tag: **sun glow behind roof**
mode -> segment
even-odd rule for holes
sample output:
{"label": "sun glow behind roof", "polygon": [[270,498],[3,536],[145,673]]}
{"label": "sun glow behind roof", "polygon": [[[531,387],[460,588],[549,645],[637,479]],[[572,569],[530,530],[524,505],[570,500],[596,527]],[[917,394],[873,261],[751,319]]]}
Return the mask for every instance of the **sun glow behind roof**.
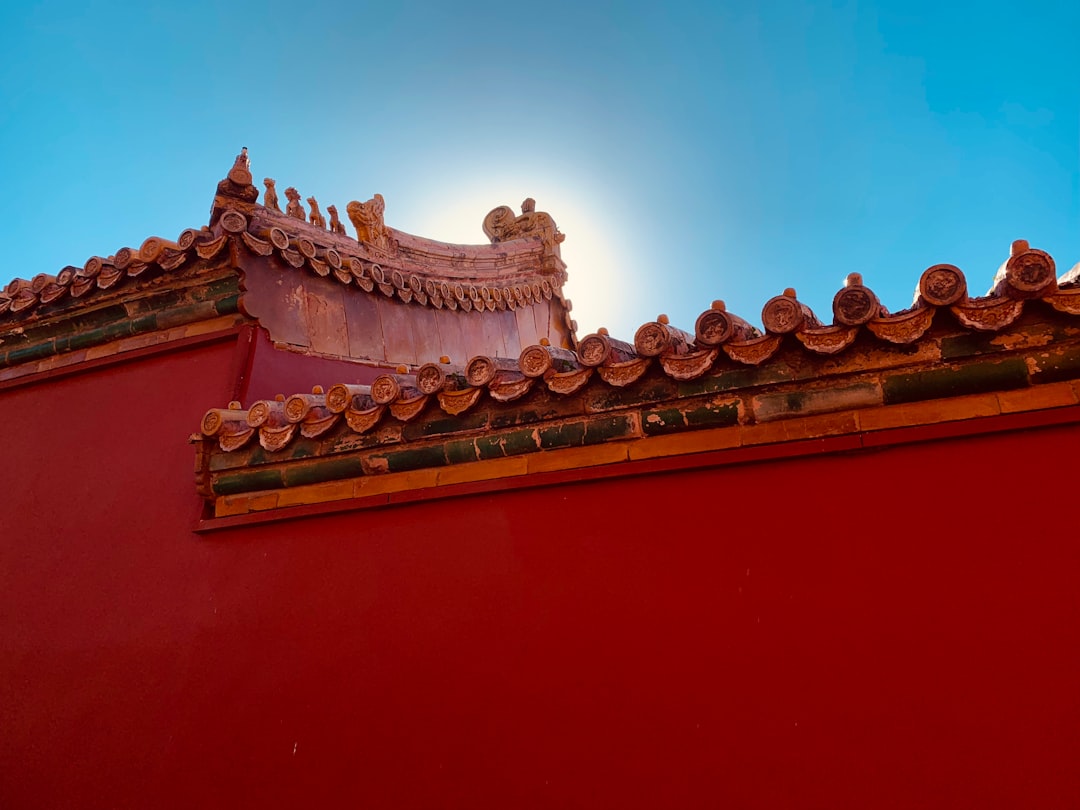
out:
{"label": "sun glow behind roof", "polygon": [[[391,216],[388,200],[388,224],[425,237],[457,244],[487,244],[481,225],[484,216],[496,206],[507,205],[517,212],[526,196],[536,199],[536,210],[549,213],[566,237],[560,251],[570,277],[563,293],[574,302],[571,317],[577,321],[579,338],[605,325],[614,335],[628,339],[644,319],[645,303],[629,269],[634,258],[627,248],[630,234],[620,233],[615,206],[612,201],[563,177],[546,177],[538,173],[520,172],[497,174],[466,183],[446,183],[443,191],[429,191],[421,200]],[[452,204],[435,204],[436,200],[452,200]]]}

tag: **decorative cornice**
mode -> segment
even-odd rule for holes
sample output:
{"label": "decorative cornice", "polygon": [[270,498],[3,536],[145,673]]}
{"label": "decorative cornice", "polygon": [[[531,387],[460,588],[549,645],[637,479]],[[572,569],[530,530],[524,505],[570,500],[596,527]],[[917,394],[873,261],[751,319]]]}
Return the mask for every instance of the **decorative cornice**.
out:
{"label": "decorative cornice", "polygon": [[[632,344],[614,339],[603,330],[582,339],[575,352],[542,344],[527,347],[518,358],[473,357],[462,367],[430,362],[413,375],[384,375],[370,387],[333,385],[328,395],[303,395],[312,412],[296,405],[296,422],[307,427],[290,435],[322,436],[341,423],[360,435],[385,425],[412,421],[427,409],[438,408],[450,417],[459,417],[478,406],[487,395],[497,407],[520,399],[539,386],[557,399],[572,398],[595,376],[611,389],[629,389],[648,376],[683,384],[714,376],[739,378],[738,368],[767,368],[783,349],[791,363],[800,353],[809,357],[841,357],[855,345],[882,353],[881,368],[935,360],[940,364],[950,359],[930,330],[1000,334],[1018,322],[1025,313],[1036,309],[1045,316],[1060,313],[1071,319],[1080,316],[1080,269],[1055,279],[1050,255],[1018,242],[988,297],[967,298],[967,282],[960,269],[940,264],[923,273],[912,308],[890,315],[855,273],[833,299],[834,325],[825,326],[790,290],[766,303],[762,313],[764,335],[717,301],[697,319],[693,333],[675,328],[664,315],[638,329]],[[286,446],[278,433],[263,436],[236,402],[228,409],[211,409],[203,426],[203,436],[217,439],[222,450],[232,450],[255,438],[271,453]],[[762,372],[770,384],[799,379],[811,384],[814,376],[797,376],[787,367],[775,377]],[[1017,288],[1009,267],[1036,279],[1038,289]],[[252,411],[270,406],[257,402]],[[918,347],[932,347],[929,356]]]}
{"label": "decorative cornice", "polygon": [[[332,216],[328,224],[313,196],[308,198],[310,213],[303,210],[300,193],[292,186],[285,191],[289,201],[285,213],[280,210],[274,179],[266,178],[263,205],[257,204],[258,192],[252,184],[248,158],[244,149],[226,180],[219,184],[211,215],[211,227],[230,233],[249,254],[275,257],[288,265],[372,293],[438,309],[490,311],[522,308],[556,297],[563,302],[562,289],[567,277],[557,246],[564,238],[548,214],[530,210],[499,229],[491,245],[457,245],[418,237],[387,226],[384,221],[385,199],[378,193],[366,202],[351,201],[346,211],[357,232],[356,240],[347,235],[334,206],[327,207]],[[491,237],[489,220],[505,206],[490,212],[483,224]]]}
{"label": "decorative cornice", "polygon": [[29,280],[16,278],[0,290],[0,332],[38,316],[43,316],[88,306],[104,292],[120,287],[127,279],[149,280],[165,273],[176,273],[200,260],[210,260],[219,256],[229,244],[228,235],[204,229],[186,229],[173,241],[154,236],[145,240],[139,248],[124,247],[107,257],[92,256],[82,267],[67,266],[56,275],[40,274]]}
{"label": "decorative cornice", "polygon": [[[145,281],[161,273],[177,271],[194,261],[214,259],[231,246],[236,256],[273,257],[285,265],[337,281],[362,291],[437,309],[476,311],[514,310],[557,299],[568,312],[571,304],[562,297],[567,274],[556,249],[562,237],[548,214],[529,214],[544,227],[520,229],[514,238],[489,245],[458,245],[426,239],[387,227],[382,220],[385,203],[378,193],[366,203],[351,202],[347,210],[357,229],[357,240],[348,236],[335,206],[327,206],[328,222],[314,197],[307,197],[310,213],[303,209],[299,192],[291,187],[285,191],[289,201],[286,212],[280,211],[274,179],[266,178],[265,205],[259,205],[246,147],[217,188],[208,227],[184,230],[174,242],[154,235],[137,248],[124,247],[107,257],[92,256],[82,267],[68,266],[55,275],[41,273],[30,280],[17,278],[0,289],[0,333],[9,325],[16,327],[42,314],[64,313],[90,305],[101,291],[117,288],[130,278]],[[564,314],[571,335],[577,326]]]}
{"label": "decorative cornice", "polygon": [[438,309],[490,311],[523,308],[561,295],[563,277],[543,272],[535,252],[528,247],[514,255],[485,250],[486,246],[453,246],[397,235],[397,250],[384,252],[370,245],[277,215],[268,218],[264,210],[244,212],[232,207],[222,210],[220,225],[248,255],[259,257],[273,256],[287,265],[371,293]]}
{"label": "decorative cornice", "polygon": [[[213,500],[213,515],[200,522],[198,532],[358,509],[381,508],[481,493],[679,471],[870,450],[911,443],[1015,431],[1080,425],[1080,382],[1061,382],[1021,390],[963,396],[951,399],[795,417],[782,421],[745,425],[730,420],[727,425],[668,435],[619,435],[618,426],[633,426],[632,420],[591,420],[598,433],[591,441],[549,446],[544,453],[528,451],[529,440],[554,431],[511,432],[472,442],[477,459],[461,458],[464,441],[452,441],[417,452],[385,446],[351,457],[316,458],[217,474],[209,471],[214,446],[195,437],[199,490]],[[648,417],[661,426],[664,418],[654,411]],[[499,456],[490,450],[505,447],[515,450]],[[963,447],[956,462],[964,465]]]}

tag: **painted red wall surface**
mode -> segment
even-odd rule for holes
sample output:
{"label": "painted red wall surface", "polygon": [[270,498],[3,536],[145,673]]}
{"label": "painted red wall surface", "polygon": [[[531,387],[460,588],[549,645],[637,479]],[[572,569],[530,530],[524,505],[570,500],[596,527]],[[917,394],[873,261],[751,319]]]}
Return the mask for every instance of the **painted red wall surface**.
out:
{"label": "painted red wall surface", "polygon": [[370,385],[380,374],[392,373],[395,369],[376,365],[366,365],[353,361],[312,356],[275,347],[264,329],[253,328],[242,330],[240,337],[241,344],[246,351],[244,362],[246,372],[236,394],[246,407],[261,399],[271,400],[278,394],[288,395],[310,391],[316,384],[325,388],[338,383]]}
{"label": "painted red wall surface", "polygon": [[222,343],[0,393],[6,436],[0,551],[0,807],[291,807],[446,808],[565,807],[1075,807],[1080,801],[1080,541],[1072,498],[1080,429],[1064,427],[892,447],[884,450],[489,494],[196,535],[191,447],[185,441],[207,406],[228,396],[231,347]]}

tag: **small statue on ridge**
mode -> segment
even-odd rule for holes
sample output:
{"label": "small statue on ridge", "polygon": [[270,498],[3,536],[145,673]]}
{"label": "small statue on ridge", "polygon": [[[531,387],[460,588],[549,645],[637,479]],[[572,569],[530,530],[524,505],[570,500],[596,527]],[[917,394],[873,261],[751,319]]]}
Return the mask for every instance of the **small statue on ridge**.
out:
{"label": "small statue on ridge", "polygon": [[275,186],[275,180],[271,178],[265,178],[263,182],[266,189],[264,195],[264,207],[270,210],[281,212],[278,201],[278,197]]}
{"label": "small statue on ridge", "polygon": [[566,238],[558,229],[550,214],[536,211],[534,198],[526,198],[521,205],[521,215],[516,216],[510,206],[499,206],[488,213],[483,222],[483,230],[493,244],[514,239],[539,235],[549,250],[557,253],[559,244]]}
{"label": "small statue on ridge", "polygon": [[329,205],[327,210],[330,216],[329,225],[331,232],[344,235],[346,232],[345,226],[340,222],[338,211],[335,205]]}
{"label": "small statue on ridge", "polygon": [[366,202],[351,201],[347,206],[347,214],[357,230],[357,238],[359,242],[372,244],[385,250],[390,248],[390,242],[383,218],[385,203],[381,194],[376,193],[372,199]]}
{"label": "small statue on ridge", "polygon": [[300,193],[293,187],[288,187],[285,191],[285,195],[289,201],[286,208],[286,214],[302,221],[306,221],[307,217],[303,207],[300,202]]}
{"label": "small statue on ridge", "polygon": [[313,196],[306,199],[310,207],[310,223],[315,226],[322,229],[326,229],[326,221],[320,210],[316,200]]}

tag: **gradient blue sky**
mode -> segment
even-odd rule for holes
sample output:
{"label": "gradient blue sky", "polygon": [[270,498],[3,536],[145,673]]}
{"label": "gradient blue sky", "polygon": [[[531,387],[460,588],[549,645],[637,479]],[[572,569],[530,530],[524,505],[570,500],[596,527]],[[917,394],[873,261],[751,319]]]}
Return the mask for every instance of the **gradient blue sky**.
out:
{"label": "gradient blue sky", "polygon": [[384,194],[388,226],[450,242],[484,242],[480,222],[489,209],[533,196],[567,235],[563,250],[581,336],[603,325],[623,339],[662,311],[687,330],[714,298],[757,325],[764,302],[790,285],[828,323],[832,298],[849,272],[859,271],[891,311],[907,307],[921,271],[938,261],[960,265],[975,293],[983,293],[1015,237],[1051,252],[1061,274],[1080,259],[1080,3],[805,2],[289,3],[273,2],[100,3],[8,3],[0,14],[0,143],[4,186],[0,214],[6,238],[0,281],[48,272],[206,223],[213,192],[241,146],[249,147],[255,177],[271,176],[325,205]]}

